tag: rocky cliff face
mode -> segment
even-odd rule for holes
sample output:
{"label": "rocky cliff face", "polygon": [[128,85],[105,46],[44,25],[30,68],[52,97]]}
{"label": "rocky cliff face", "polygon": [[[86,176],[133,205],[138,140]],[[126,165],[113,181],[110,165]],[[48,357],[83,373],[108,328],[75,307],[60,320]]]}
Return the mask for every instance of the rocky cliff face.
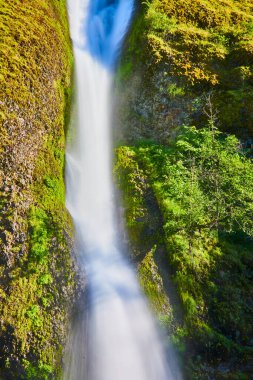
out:
{"label": "rocky cliff face", "polygon": [[0,205],[1,212],[0,238],[0,372],[3,379],[48,379],[55,375],[59,367],[62,347],[66,331],[66,316],[68,303],[73,293],[74,286],[73,267],[70,256],[72,227],[70,219],[65,209],[64,190],[64,160],[65,136],[71,91],[72,58],[65,5],[64,1],[50,0],[42,1],[38,0],[32,1],[7,0],[0,2],[1,65],[0,110],[1,121],[0,130]]}
{"label": "rocky cliff face", "polygon": [[[115,132],[119,146],[116,151],[115,170],[116,179],[122,194],[129,241],[139,273],[140,281],[154,311],[167,331],[180,357],[186,379],[251,379],[253,369],[252,326],[253,310],[251,301],[252,293],[252,228],[244,230],[243,223],[232,225],[233,211],[242,201],[244,190],[239,193],[231,188],[242,179],[242,188],[251,175],[252,139],[253,40],[252,23],[252,2],[231,0],[217,1],[154,0],[145,3],[137,2],[135,18],[126,42],[116,81],[117,111],[115,122],[121,132]],[[221,203],[228,212],[229,229],[220,218]],[[252,194],[239,212],[247,209],[251,215]],[[216,211],[215,219],[210,213],[213,206]],[[238,160],[238,168],[228,151]],[[234,206],[228,201],[231,194]],[[241,141],[235,140],[234,133]],[[242,221],[248,220],[245,214]]]}
{"label": "rocky cliff face", "polygon": [[120,83],[118,111],[120,115],[117,121],[125,132],[124,136],[131,140],[142,138],[165,142],[175,135],[177,128],[183,124],[200,126],[206,123],[210,116],[215,117],[220,128],[227,132],[232,132],[245,139],[252,135],[253,127],[252,109],[253,63],[253,32],[252,3],[248,1],[206,1],[202,0],[195,2],[180,0],[165,1],[154,0],[143,4],[137,1],[137,12],[121,63],[118,75]]}

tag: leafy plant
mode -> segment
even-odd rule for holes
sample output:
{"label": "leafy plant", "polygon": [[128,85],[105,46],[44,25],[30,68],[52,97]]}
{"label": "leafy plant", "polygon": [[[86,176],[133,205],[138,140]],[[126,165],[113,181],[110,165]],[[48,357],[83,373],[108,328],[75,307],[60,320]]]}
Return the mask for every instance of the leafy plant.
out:
{"label": "leafy plant", "polygon": [[[128,169],[130,177],[134,179],[134,189],[139,187],[139,177],[131,177],[131,168],[140,167],[147,183],[151,187],[163,216],[163,228],[169,264],[173,271],[173,276],[184,311],[184,322],[173,334],[173,341],[180,352],[191,355],[192,347],[210,360],[216,357],[225,359],[234,355],[240,360],[253,354],[250,346],[253,335],[252,323],[253,309],[250,299],[253,289],[253,259],[252,255],[253,247],[253,162],[240,147],[239,142],[235,136],[222,134],[215,126],[213,118],[207,128],[183,127],[177,137],[169,146],[141,143],[135,147],[121,147],[121,165],[117,169],[122,171],[122,162],[126,163],[125,152],[134,161]],[[151,300],[156,295],[150,291],[155,283],[146,283],[146,294],[151,293]],[[139,192],[140,201],[145,194],[145,188],[143,196]],[[147,263],[148,254],[142,262]]]}

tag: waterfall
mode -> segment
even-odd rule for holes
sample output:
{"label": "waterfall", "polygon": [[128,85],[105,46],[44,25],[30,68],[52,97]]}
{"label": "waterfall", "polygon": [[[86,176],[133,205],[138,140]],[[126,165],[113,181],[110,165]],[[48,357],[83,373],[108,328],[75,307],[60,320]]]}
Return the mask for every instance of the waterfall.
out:
{"label": "waterfall", "polygon": [[69,19],[75,57],[76,93],[74,127],[70,134],[67,150],[67,168],[66,172],[67,192],[67,206],[72,216],[76,232],[76,245],[79,265],[85,269],[87,280],[87,298],[85,308],[73,325],[67,349],[64,373],[64,380],[162,380],[181,379],[171,359],[170,366],[157,329],[139,289],[134,271],[123,256],[118,236],[112,180],[112,167],[111,124],[113,77],[114,67],[122,40],[127,30],[133,10],[133,0],[68,0]]}

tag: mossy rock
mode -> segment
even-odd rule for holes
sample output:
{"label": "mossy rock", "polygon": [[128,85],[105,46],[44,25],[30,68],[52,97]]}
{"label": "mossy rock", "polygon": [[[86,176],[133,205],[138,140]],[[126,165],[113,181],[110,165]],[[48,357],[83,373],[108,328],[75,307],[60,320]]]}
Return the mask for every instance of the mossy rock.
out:
{"label": "mossy rock", "polygon": [[210,97],[213,111],[222,130],[233,133],[245,140],[253,136],[252,99],[253,73],[253,28],[252,3],[246,0],[240,2],[235,0],[221,1],[201,0],[193,2],[181,0],[153,0],[148,2],[140,2],[122,57],[118,73],[118,121],[124,131],[121,137],[133,142],[139,139],[147,138],[159,142],[167,143],[176,135],[178,126],[185,124],[200,126],[205,124],[210,114]]}
{"label": "mossy rock", "polygon": [[65,340],[69,303],[74,293],[74,266],[71,258],[72,242],[72,225],[71,220],[65,208],[64,163],[65,138],[71,97],[71,84],[73,60],[69,35],[65,0],[23,0],[0,0],[1,67],[0,110],[1,123],[0,128],[0,206],[1,210],[0,245],[1,249],[0,264],[0,295],[1,299],[0,312],[0,371],[6,379],[52,379],[59,373],[61,365],[62,346]]}

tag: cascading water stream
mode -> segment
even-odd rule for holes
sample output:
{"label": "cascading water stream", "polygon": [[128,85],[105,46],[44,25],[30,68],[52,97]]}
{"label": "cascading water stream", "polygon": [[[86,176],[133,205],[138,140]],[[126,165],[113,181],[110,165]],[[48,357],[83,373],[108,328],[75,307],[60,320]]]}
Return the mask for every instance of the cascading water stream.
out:
{"label": "cascading water stream", "polygon": [[64,376],[64,380],[169,380],[181,378],[172,361],[169,365],[154,322],[140,292],[134,272],[122,255],[118,241],[117,224],[114,215],[113,187],[112,182],[111,143],[110,128],[111,122],[113,71],[121,41],[127,30],[133,9],[133,0],[68,0],[69,19],[74,49],[76,69],[76,113],[74,123],[75,127],[69,142],[67,152],[67,206],[73,218],[76,231],[76,243],[80,265],[84,267],[87,279],[88,296],[87,311],[75,322],[68,346]]}

